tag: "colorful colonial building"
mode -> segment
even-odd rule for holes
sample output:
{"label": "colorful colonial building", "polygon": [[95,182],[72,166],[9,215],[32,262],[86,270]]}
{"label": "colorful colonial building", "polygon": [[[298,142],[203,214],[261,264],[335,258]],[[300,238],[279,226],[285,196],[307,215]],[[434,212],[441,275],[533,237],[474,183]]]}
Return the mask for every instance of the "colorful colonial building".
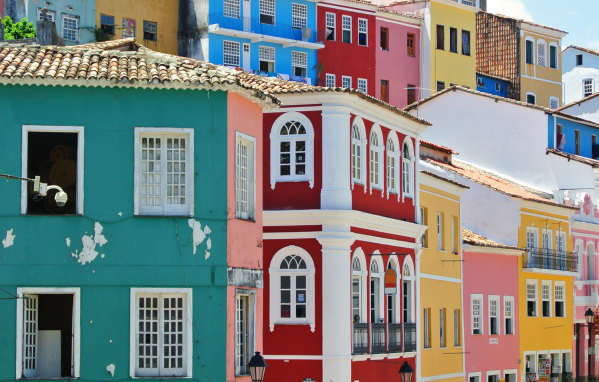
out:
{"label": "colorful colonial building", "polygon": [[599,52],[585,47],[569,45],[562,53],[562,78],[564,98],[563,103],[568,104],[578,101],[591,95],[598,91],[599,73]]}
{"label": "colorful colonial building", "polygon": [[[0,312],[6,327],[0,335],[0,380],[7,381],[30,379],[78,378],[82,380],[132,380],[136,378],[214,380],[248,380],[247,361],[255,347],[262,347],[261,319],[262,243],[261,183],[262,107],[274,106],[278,100],[250,87],[261,85],[265,92],[270,85],[261,78],[226,68],[161,54],[134,45],[130,39],[75,48],[0,45],[0,56],[5,64],[0,70],[3,124],[0,139],[12,148],[0,150],[3,173],[30,178],[40,176],[42,182],[61,187],[68,196],[64,207],[56,203],[53,190],[44,198],[34,192],[31,182],[8,181],[1,184],[0,227],[3,245],[0,249]],[[57,71],[42,71],[35,63],[35,56],[56,64]],[[117,61],[122,71],[110,65]],[[18,74],[9,69],[20,66]]]}
{"label": "colorful colonial building", "polygon": [[416,163],[419,147],[419,135],[428,124],[402,111],[355,91],[335,89],[320,91],[295,86],[295,91],[278,95],[282,102],[281,107],[264,115],[264,265],[265,269],[264,298],[264,353],[269,365],[266,381],[313,379],[318,382],[331,381],[377,381],[397,378],[399,368],[407,361],[415,370],[417,349],[416,250],[425,227],[415,222],[419,196]]}

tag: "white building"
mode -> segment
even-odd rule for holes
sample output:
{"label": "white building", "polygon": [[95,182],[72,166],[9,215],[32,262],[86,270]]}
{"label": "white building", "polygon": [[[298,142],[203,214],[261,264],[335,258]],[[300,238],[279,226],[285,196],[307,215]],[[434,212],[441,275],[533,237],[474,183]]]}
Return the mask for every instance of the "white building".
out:
{"label": "white building", "polygon": [[582,99],[598,91],[599,81],[599,52],[585,48],[576,46],[569,46],[562,52],[562,69],[563,95],[564,104],[568,104]]}

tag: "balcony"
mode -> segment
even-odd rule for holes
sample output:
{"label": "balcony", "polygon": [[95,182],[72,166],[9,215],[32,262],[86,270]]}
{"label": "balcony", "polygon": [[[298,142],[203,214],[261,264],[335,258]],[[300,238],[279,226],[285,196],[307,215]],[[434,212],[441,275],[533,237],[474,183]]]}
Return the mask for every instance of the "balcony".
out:
{"label": "balcony", "polygon": [[353,323],[353,345],[352,354],[356,355],[363,354],[380,354],[391,353],[416,352],[416,323],[370,323]]}
{"label": "balcony", "polygon": [[538,249],[528,249],[524,255],[523,264],[523,268],[532,268],[549,270],[573,272],[577,272],[577,256],[572,253],[568,253],[557,251],[550,249]]}

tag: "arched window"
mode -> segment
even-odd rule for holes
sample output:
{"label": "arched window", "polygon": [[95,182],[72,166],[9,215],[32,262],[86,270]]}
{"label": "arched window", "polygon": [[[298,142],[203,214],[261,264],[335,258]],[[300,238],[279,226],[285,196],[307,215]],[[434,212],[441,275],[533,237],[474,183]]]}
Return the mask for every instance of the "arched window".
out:
{"label": "arched window", "polygon": [[383,272],[382,264],[379,264],[380,259],[374,256],[371,261],[370,268],[370,304],[369,317],[371,323],[379,323],[384,317],[382,294],[383,280]]}
{"label": "arched window", "polygon": [[576,254],[577,258],[577,274],[578,272],[577,278],[578,280],[582,280],[583,276],[583,271],[582,273],[583,265],[583,242],[581,239],[577,239],[575,243],[574,253]]}
{"label": "arched window", "polygon": [[394,255],[390,257],[388,262],[387,269],[391,269],[395,272],[396,278],[396,286],[395,284],[396,292],[393,294],[387,294],[387,321],[390,323],[399,323],[400,319],[399,308],[401,305],[399,298],[400,284],[400,278],[399,267],[397,257]]}
{"label": "arched window", "polygon": [[402,307],[402,323],[412,323],[415,321],[414,316],[414,312],[413,308],[414,298],[413,296],[414,292],[414,278],[413,267],[411,258],[408,255],[404,261],[402,272],[402,299],[401,303]]}
{"label": "arched window", "polygon": [[366,136],[364,123],[360,118],[356,118],[352,124],[351,137],[351,170],[352,188],[354,184],[360,184],[365,185],[365,165],[364,156],[366,140]]}
{"label": "arched window", "polygon": [[409,197],[413,196],[413,160],[414,160],[411,140],[408,136],[404,141],[403,147],[402,170],[402,180],[403,192],[404,196]]}
{"label": "arched window", "polygon": [[383,151],[382,146],[382,135],[379,128],[375,125],[371,130],[370,139],[370,164],[369,168],[370,180],[370,188],[382,189],[382,183],[383,179],[382,172]]}
{"label": "arched window", "polygon": [[588,242],[590,243],[587,243],[587,280],[594,280],[595,278],[595,274],[594,270],[595,266],[595,252],[594,245],[592,242]]}
{"label": "arched window", "polygon": [[313,167],[313,130],[312,125],[308,118],[302,114],[297,112],[291,112],[281,115],[273,124],[270,135],[271,187],[273,190],[277,182],[291,182],[308,181],[312,189],[314,184]]}
{"label": "arched window", "polygon": [[394,132],[390,132],[387,141],[387,171],[386,175],[387,181],[387,196],[391,193],[395,194],[399,193],[398,166],[399,161],[399,157],[397,137]]}
{"label": "arched window", "polygon": [[358,247],[354,253],[352,264],[352,319],[354,323],[361,323],[366,322],[365,311],[365,293],[367,269],[366,268],[363,251]]}
{"label": "arched window", "polygon": [[272,259],[269,267],[270,283],[269,293],[270,299],[270,328],[273,332],[275,324],[309,324],[314,332],[314,275],[315,271],[312,259],[308,252],[299,247],[289,246],[278,251]]}

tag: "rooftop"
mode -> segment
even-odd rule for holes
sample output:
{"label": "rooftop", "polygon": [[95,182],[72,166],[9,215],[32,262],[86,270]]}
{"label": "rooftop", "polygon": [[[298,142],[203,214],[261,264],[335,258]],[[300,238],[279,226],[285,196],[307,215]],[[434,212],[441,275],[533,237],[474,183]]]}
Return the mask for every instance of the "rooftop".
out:
{"label": "rooftop", "polygon": [[568,153],[555,149],[548,149],[550,148],[546,149],[547,154],[552,154],[566,158],[570,160],[578,162],[589,165],[595,168],[599,168],[599,160],[589,158],[578,155]]}
{"label": "rooftop", "polygon": [[494,241],[472,231],[462,226],[462,239],[463,243],[468,244],[484,247],[511,249],[518,250],[517,247],[510,246],[498,243]]}

